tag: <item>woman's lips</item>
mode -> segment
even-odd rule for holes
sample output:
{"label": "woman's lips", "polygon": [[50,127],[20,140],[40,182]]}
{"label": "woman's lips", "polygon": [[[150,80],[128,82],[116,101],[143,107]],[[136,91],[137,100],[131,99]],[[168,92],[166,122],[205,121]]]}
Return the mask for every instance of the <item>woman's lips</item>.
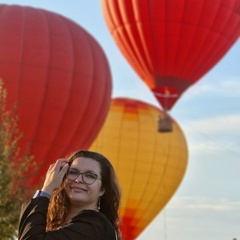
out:
{"label": "woman's lips", "polygon": [[85,188],[77,186],[73,186],[69,187],[72,188],[70,189],[76,192],[88,191],[85,189]]}

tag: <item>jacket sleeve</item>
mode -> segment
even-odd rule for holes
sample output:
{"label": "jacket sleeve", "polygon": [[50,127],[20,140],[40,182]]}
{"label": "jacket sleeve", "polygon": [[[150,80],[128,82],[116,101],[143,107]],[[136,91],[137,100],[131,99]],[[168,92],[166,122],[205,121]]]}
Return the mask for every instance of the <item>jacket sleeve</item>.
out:
{"label": "jacket sleeve", "polygon": [[48,208],[49,203],[49,199],[45,197],[37,197],[39,198],[32,199],[29,201],[23,204],[22,207],[20,215],[19,226],[19,234],[18,238],[19,240],[26,239],[32,239],[35,237],[31,238],[31,237],[37,235],[40,233],[42,234],[34,239],[44,239],[45,232],[46,226],[46,216]]}
{"label": "jacket sleeve", "polygon": [[37,197],[39,198],[32,199],[28,202],[22,206],[19,225],[19,235],[18,240],[77,240],[97,240],[115,239],[112,233],[114,233],[114,230],[112,231],[103,219],[101,215],[97,213],[87,211],[80,214],[75,218],[67,225],[63,227],[53,231],[46,232],[46,216],[49,203],[49,199],[45,197]]}

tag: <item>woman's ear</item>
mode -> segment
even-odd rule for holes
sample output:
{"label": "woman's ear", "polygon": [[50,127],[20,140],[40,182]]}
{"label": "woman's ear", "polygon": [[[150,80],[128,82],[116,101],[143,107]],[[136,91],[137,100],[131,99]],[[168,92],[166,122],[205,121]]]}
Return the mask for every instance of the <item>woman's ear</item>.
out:
{"label": "woman's ear", "polygon": [[99,196],[103,196],[105,192],[105,189],[102,187],[100,191],[100,192]]}

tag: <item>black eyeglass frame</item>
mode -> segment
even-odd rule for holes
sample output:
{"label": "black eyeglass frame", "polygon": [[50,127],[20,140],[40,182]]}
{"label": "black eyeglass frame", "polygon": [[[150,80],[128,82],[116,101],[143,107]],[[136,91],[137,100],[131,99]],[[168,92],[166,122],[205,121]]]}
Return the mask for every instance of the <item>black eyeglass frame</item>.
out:
{"label": "black eyeglass frame", "polygon": [[[82,182],[88,185],[92,185],[97,179],[102,180],[96,173],[89,171],[81,173],[81,172],[74,168],[69,168],[66,174],[66,178],[71,181],[75,181],[81,174],[82,180]],[[94,175],[95,179],[94,177],[93,182],[89,183],[84,180],[84,174],[90,174]],[[75,179],[69,179],[68,177],[69,171],[70,171],[72,170],[78,173],[78,174]]]}

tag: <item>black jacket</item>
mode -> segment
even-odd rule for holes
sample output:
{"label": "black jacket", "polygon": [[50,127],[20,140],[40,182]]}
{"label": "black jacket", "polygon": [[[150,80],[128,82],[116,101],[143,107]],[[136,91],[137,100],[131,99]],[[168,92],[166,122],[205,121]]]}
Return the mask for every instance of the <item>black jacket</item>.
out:
{"label": "black jacket", "polygon": [[49,199],[45,197],[37,197],[39,198],[32,199],[28,202],[23,205],[21,211],[19,227],[19,240],[116,240],[115,232],[114,228],[108,219],[101,213],[96,211],[90,210],[86,210],[82,211],[73,218],[68,224],[61,228],[52,231],[46,232],[46,216],[49,203]]}

